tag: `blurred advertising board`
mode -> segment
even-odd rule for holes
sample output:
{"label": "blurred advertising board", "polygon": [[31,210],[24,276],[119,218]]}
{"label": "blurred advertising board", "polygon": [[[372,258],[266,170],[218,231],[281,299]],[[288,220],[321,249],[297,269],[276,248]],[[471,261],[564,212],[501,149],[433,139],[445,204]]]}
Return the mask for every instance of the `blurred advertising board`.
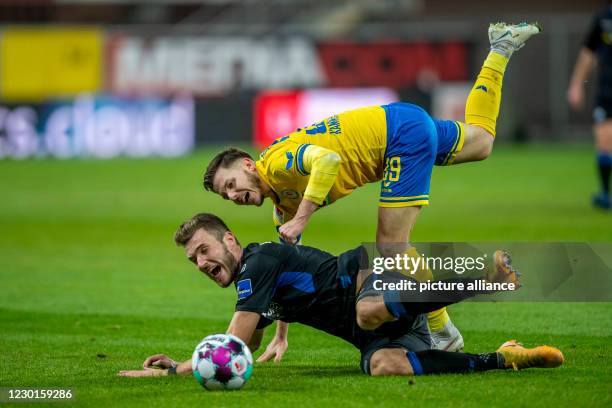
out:
{"label": "blurred advertising board", "polygon": [[158,36],[148,37],[131,34],[110,33],[107,38],[107,54],[106,80],[110,92],[118,94],[171,94],[177,92],[190,92],[197,96],[217,96],[235,92],[280,89],[296,89],[330,87],[392,87],[397,89],[413,87],[423,71],[431,72],[441,81],[467,80],[469,73],[467,45],[463,42],[451,41],[427,42],[421,41],[317,42],[301,37],[263,37]]}
{"label": "blurred advertising board", "polygon": [[395,102],[399,100],[397,93],[393,90],[388,88],[363,88],[335,89],[316,89],[301,91],[268,91],[260,93],[256,98],[254,104],[254,136],[253,141],[256,146],[260,148],[267,146],[277,138],[292,132],[299,127],[303,127],[330,116],[348,110],[366,106],[379,105]]}
{"label": "blurred advertising board", "polygon": [[183,155],[191,151],[195,144],[194,101],[189,97],[179,97],[172,99],[124,99],[108,96],[81,95],[73,100],[47,103],[46,104],[0,105],[0,158],[56,157],[60,158],[79,157],[110,158],[122,155],[133,157],[160,156],[170,157]]}
{"label": "blurred advertising board", "polygon": [[325,73],[326,82],[329,86],[343,87],[383,86],[399,89],[413,86],[417,81],[421,72],[426,71],[435,74],[438,79],[442,81],[467,80],[469,75],[468,48],[465,43],[456,41],[429,42],[421,41],[416,42],[398,41],[380,41],[367,43],[345,42],[333,42],[321,43],[318,48],[322,66]]}
{"label": "blurred advertising board", "polygon": [[3,101],[16,101],[39,102],[53,98],[73,97],[84,92],[98,92],[102,82],[102,57],[103,35],[101,30],[94,28],[32,28],[7,28],[3,30],[0,45],[0,96]]}
{"label": "blurred advertising board", "polygon": [[324,79],[318,60],[316,48],[312,42],[302,38],[269,38],[229,37],[175,36],[149,38],[112,34],[108,36],[106,56],[108,56],[107,81],[112,92],[124,94],[189,92],[198,95],[220,95],[233,91],[248,89],[298,87],[309,87],[321,85]]}
{"label": "blurred advertising board", "polygon": [[432,97],[432,116],[442,119],[465,121],[465,107],[467,98],[473,84],[469,82],[452,82],[450,83],[442,83],[433,88]]}

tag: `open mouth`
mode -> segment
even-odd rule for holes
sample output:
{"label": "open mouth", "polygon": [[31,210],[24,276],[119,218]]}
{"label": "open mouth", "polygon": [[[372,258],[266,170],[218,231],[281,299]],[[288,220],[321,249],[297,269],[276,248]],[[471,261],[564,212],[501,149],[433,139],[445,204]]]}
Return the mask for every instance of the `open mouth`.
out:
{"label": "open mouth", "polygon": [[243,198],[243,203],[248,203],[249,201],[250,193],[248,192],[246,192]]}
{"label": "open mouth", "polygon": [[210,270],[210,274],[213,278],[217,278],[218,276],[221,272],[221,267],[218,265],[217,265]]}

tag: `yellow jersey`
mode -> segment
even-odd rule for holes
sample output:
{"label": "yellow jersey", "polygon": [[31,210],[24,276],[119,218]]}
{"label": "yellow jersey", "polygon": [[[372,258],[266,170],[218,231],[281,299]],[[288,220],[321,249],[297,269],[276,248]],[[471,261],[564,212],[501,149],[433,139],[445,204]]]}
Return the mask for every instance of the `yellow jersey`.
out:
{"label": "yellow jersey", "polygon": [[304,150],[311,144],[336,152],[341,160],[337,176],[329,193],[322,205],[329,204],[349,194],[364,184],[381,180],[383,176],[385,151],[387,142],[387,128],[385,111],[380,105],[348,111],[331,117],[278,139],[262,152],[256,164],[259,177],[275,192],[272,198],[276,207],[274,217],[277,225],[287,222],[294,216],[303,197],[309,181],[309,173],[303,163]]}

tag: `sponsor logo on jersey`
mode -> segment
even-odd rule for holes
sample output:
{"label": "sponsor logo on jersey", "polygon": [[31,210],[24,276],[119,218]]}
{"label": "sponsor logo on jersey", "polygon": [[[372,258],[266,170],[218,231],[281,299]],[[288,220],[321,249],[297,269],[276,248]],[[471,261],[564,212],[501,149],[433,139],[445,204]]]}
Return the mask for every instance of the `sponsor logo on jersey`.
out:
{"label": "sponsor logo on jersey", "polygon": [[282,198],[285,198],[293,200],[300,198],[300,195],[298,191],[291,189],[286,189],[288,190],[283,190],[281,193]]}
{"label": "sponsor logo on jersey", "polygon": [[237,288],[238,300],[240,300],[244,299],[248,297],[252,294],[252,290],[251,279],[245,279],[237,282]]}

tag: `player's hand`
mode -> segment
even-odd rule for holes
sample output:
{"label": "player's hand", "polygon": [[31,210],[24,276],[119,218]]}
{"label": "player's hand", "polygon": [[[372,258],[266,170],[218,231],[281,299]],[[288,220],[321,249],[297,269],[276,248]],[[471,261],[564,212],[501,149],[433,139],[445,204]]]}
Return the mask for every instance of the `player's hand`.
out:
{"label": "player's hand", "polygon": [[167,375],[167,369],[179,364],[164,354],[157,354],[147,358],[143,363],[143,370],[123,370],[118,373],[119,376],[132,377],[139,377],[162,376]]}
{"label": "player's hand", "polygon": [[577,86],[573,85],[568,88],[567,94],[567,98],[569,105],[575,110],[580,110],[584,105],[584,90],[582,86]]}
{"label": "player's hand", "polygon": [[275,336],[266,348],[265,352],[257,359],[257,362],[265,362],[270,360],[274,357],[274,362],[276,363],[280,362],[284,354],[288,347],[288,342],[286,337],[280,338],[277,336]]}
{"label": "player's hand", "polygon": [[278,232],[282,239],[286,242],[290,244],[297,244],[298,238],[302,233],[307,222],[300,219],[293,219],[280,226]]}
{"label": "player's hand", "polygon": [[147,358],[143,363],[143,369],[167,369],[178,365],[178,363],[167,356],[163,354],[157,354]]}
{"label": "player's hand", "polygon": [[127,377],[146,377],[163,376],[167,376],[167,370],[152,369],[148,369],[138,370],[124,370],[120,371],[117,375]]}

